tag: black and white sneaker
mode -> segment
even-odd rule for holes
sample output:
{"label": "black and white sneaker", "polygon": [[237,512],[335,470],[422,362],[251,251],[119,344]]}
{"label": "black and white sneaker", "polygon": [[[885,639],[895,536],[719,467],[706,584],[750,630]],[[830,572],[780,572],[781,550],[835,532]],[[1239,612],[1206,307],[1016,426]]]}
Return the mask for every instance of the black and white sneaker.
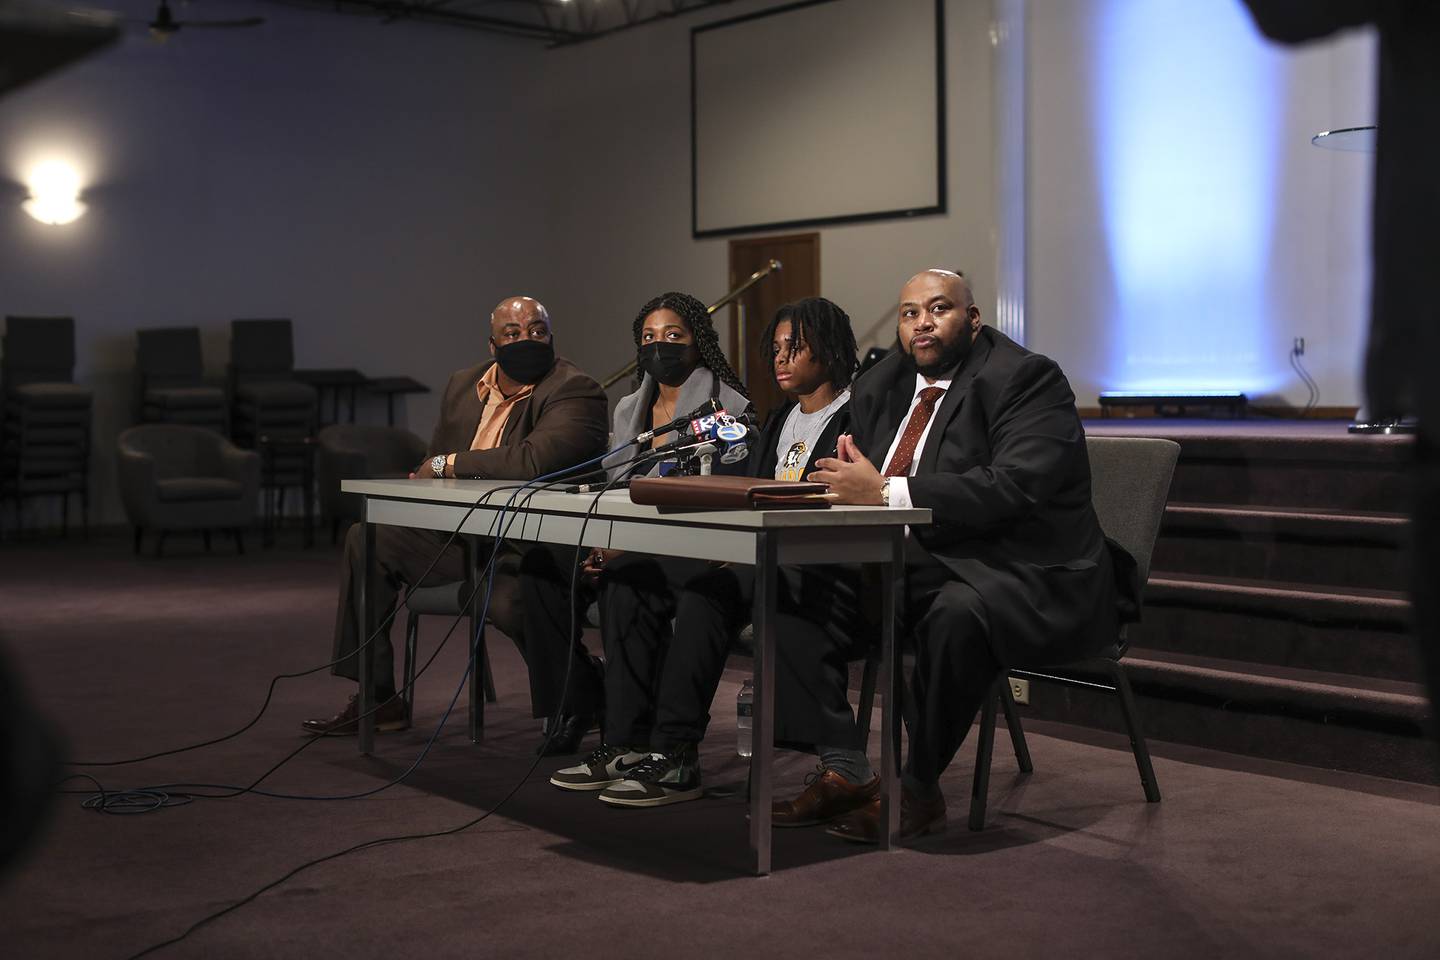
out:
{"label": "black and white sneaker", "polygon": [[612,805],[632,807],[651,807],[699,799],[703,793],[698,752],[695,745],[686,745],[668,753],[651,753],[618,782],[606,787],[599,796],[602,801]]}
{"label": "black and white sneaker", "polygon": [[578,765],[558,770],[550,779],[550,783],[563,789],[578,791],[592,791],[601,790],[620,782],[648,758],[649,754],[631,751],[626,748],[601,744]]}

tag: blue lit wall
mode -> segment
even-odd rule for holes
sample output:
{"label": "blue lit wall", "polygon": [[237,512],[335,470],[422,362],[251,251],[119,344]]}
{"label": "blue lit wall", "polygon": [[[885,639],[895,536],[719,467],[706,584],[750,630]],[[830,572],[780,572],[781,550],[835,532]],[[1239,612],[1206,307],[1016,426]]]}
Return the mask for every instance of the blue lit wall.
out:
{"label": "blue lit wall", "polygon": [[1103,234],[1113,275],[1114,309],[1105,338],[1109,346],[1104,388],[1122,390],[1235,389],[1253,394],[1276,389],[1291,379],[1287,358],[1266,326],[1274,315],[1265,276],[1271,267],[1276,187],[1282,153],[1285,78],[1280,55],[1260,40],[1240,0],[1107,0],[1089,21],[1094,51],[1091,80],[1097,130],[1094,144]]}

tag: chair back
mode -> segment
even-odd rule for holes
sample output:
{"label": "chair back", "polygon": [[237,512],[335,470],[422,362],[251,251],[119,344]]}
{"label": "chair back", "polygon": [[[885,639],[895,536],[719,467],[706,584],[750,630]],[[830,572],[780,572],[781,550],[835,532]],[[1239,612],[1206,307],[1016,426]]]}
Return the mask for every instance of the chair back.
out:
{"label": "chair back", "polygon": [[1153,438],[1087,437],[1087,448],[1092,480],[1092,500],[1102,531],[1126,549],[1136,560],[1141,586],[1147,581],[1154,547],[1159,532],[1180,447],[1175,441]]}
{"label": "chair back", "polygon": [[180,424],[142,424],[125,429],[117,438],[117,448],[123,452],[143,454],[154,460],[156,476],[161,479],[208,477],[223,476],[222,456],[227,449],[234,449],[227,439],[210,429]]}
{"label": "chair back", "polygon": [[288,319],[244,319],[231,321],[231,347],[230,368],[234,381],[289,379],[294,369],[293,336],[292,322]]}
{"label": "chair back", "polygon": [[353,454],[364,460],[364,471],[370,477],[400,474],[414,468],[425,456],[427,449],[426,441],[410,431],[393,427],[370,425],[337,424],[326,427],[319,431],[317,438],[322,456]]}
{"label": "chair back", "polygon": [[1,350],[0,367],[6,389],[33,383],[72,382],[75,362],[75,344],[74,321],[72,317],[32,317],[8,316]]}
{"label": "chair back", "polygon": [[136,371],[147,387],[171,387],[188,386],[204,383],[204,369],[199,327],[168,327],[137,330]]}

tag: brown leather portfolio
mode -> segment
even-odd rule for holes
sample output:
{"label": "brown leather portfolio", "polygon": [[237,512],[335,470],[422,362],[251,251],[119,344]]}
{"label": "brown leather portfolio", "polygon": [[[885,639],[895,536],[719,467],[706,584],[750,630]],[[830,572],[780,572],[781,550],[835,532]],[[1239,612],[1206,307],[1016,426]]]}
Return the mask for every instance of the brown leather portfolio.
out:
{"label": "brown leather portfolio", "polygon": [[634,503],[674,509],[760,509],[829,508],[826,485],[817,483],[784,481],[734,476],[681,476],[634,479],[630,485],[630,497]]}

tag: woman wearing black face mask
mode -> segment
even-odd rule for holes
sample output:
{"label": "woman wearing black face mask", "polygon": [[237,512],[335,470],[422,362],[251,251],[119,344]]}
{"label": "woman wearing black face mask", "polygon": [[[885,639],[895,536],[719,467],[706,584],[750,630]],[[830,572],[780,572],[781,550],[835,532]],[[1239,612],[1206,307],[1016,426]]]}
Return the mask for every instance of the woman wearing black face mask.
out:
{"label": "woman wearing black face mask", "polygon": [[[744,386],[726,359],[706,306],[693,296],[670,291],[645,303],[632,323],[637,351],[637,389],[617,402],[612,420],[612,446],[688,414],[711,398],[718,400],[726,411],[737,416],[752,409]],[[528,551],[522,563],[521,588],[527,643],[542,635],[554,638],[545,648],[560,652],[568,649],[564,639],[570,623],[570,573],[566,556],[543,547]],[[668,559],[662,562],[650,556],[596,550],[585,560],[586,588],[575,602],[588,607],[601,569],[616,569],[617,575],[652,583],[662,596],[668,593],[670,576],[677,584],[704,569],[704,562]],[[541,745],[547,755],[573,754],[596,717],[577,714],[551,718],[560,725]],[[631,445],[605,461],[611,476],[633,469],[627,462],[646,450]],[[747,461],[732,465],[716,465],[716,472],[746,473]],[[657,446],[676,438],[672,430],[655,436],[651,444]],[[659,464],[639,468],[641,472],[657,473]],[[627,697],[609,693],[613,683],[606,681],[607,696]],[[563,656],[553,660],[563,668]],[[612,640],[606,640],[607,654]]]}
{"label": "woman wearing black face mask", "polygon": [[[703,303],[688,294],[670,292],[650,300],[639,310],[632,328],[637,350],[637,389],[617,403],[613,417],[613,443],[671,422],[714,397],[733,416],[751,409],[748,394],[723,354],[708,311]],[[617,463],[631,458],[641,451],[628,449],[612,459]],[[674,437],[669,433],[654,437],[653,445],[663,444]]]}

